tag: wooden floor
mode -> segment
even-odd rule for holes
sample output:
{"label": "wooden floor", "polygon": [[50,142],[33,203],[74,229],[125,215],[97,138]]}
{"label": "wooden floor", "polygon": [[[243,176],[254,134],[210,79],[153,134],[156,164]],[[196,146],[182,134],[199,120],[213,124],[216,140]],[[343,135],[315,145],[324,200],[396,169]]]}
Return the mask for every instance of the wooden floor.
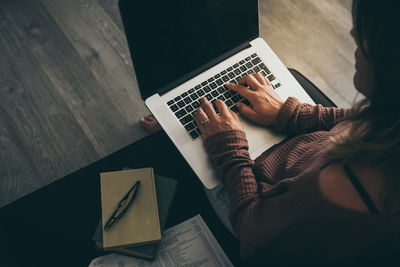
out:
{"label": "wooden floor", "polygon": [[[0,0],[0,207],[97,160],[147,135],[138,125],[139,118],[148,112],[140,97],[117,7],[117,0]],[[285,1],[273,0],[260,0],[260,21],[261,35],[288,67],[295,68],[308,77],[339,105],[350,106],[355,96],[352,81],[354,70],[354,44],[349,34],[351,27],[351,0],[324,1],[320,0]]]}

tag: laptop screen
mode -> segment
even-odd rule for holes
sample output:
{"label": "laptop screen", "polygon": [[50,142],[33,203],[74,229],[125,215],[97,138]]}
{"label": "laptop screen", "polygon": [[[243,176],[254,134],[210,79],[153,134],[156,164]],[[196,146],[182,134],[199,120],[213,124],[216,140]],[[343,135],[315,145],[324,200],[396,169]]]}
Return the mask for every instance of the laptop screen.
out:
{"label": "laptop screen", "polygon": [[140,0],[120,0],[120,10],[141,94],[143,98],[151,96],[160,89],[172,84],[180,78],[191,73],[208,62],[240,45],[257,37],[259,32],[258,25],[258,0],[174,0],[168,1],[162,0],[158,1]]}

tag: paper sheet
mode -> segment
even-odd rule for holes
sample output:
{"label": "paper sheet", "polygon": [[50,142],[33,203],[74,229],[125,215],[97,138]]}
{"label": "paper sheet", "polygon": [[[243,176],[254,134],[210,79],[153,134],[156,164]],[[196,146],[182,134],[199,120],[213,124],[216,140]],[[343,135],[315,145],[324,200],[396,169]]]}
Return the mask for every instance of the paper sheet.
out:
{"label": "paper sheet", "polygon": [[110,254],[93,259],[88,267],[130,266],[134,267],[138,266],[142,267],[149,266],[163,267],[176,266],[202,266],[206,267],[210,266],[233,266],[232,264],[203,220],[200,215],[196,216],[186,221],[168,229],[163,232],[160,246],[154,261],[149,261],[131,257],[115,254]]}

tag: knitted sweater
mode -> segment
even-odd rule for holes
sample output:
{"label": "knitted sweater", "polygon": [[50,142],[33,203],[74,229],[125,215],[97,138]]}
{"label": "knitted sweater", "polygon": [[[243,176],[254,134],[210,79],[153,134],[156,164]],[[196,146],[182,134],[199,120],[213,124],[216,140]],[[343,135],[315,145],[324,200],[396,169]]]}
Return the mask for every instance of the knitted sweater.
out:
{"label": "knitted sweater", "polygon": [[335,261],[363,251],[375,244],[390,242],[390,238],[399,237],[399,214],[387,214],[373,215],[368,212],[361,212],[348,209],[331,202],[322,195],[319,187],[318,176],[322,167],[328,162],[327,149],[332,137],[340,133],[348,127],[346,122],[337,122],[349,114],[349,109],[331,108],[302,104],[296,99],[291,97],[285,102],[280,111],[275,125],[279,130],[287,132],[291,138],[267,150],[254,161],[249,156],[247,139],[244,132],[236,130],[217,134],[206,139],[205,146],[220,178],[224,183],[229,195],[231,206],[230,221],[240,240],[242,258],[261,263],[322,263]]}

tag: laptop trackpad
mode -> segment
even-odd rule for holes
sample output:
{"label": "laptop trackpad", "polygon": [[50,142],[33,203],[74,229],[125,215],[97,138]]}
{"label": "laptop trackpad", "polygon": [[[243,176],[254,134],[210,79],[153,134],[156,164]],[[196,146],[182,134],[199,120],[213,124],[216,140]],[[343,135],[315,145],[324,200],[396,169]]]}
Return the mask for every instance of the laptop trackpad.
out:
{"label": "laptop trackpad", "polygon": [[244,130],[249,144],[249,152],[252,159],[254,159],[263,153],[264,151],[283,140],[285,136],[271,130],[271,128],[264,126],[260,126],[252,122],[247,119],[242,118],[241,121]]}

